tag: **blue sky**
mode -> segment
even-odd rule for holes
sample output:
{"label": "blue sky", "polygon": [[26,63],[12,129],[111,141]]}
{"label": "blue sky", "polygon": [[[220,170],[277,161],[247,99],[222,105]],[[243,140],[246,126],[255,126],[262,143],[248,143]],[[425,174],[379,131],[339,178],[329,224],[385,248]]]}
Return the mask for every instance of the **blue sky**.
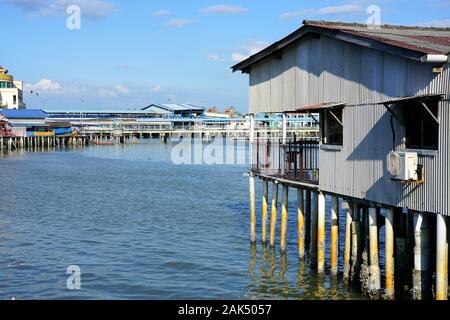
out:
{"label": "blue sky", "polygon": [[[208,107],[216,106],[220,109],[234,105],[239,111],[246,112],[248,96],[248,79],[246,75],[232,74],[229,68],[235,63],[298,28],[303,19],[318,19],[338,21],[365,22],[368,16],[366,10],[369,5],[378,5],[381,9],[381,22],[390,24],[450,26],[450,1],[384,0],[376,1],[354,0],[333,1],[253,0],[230,1],[184,0],[149,0],[0,0],[2,49],[0,55],[0,65],[7,67],[14,76],[26,83],[25,98],[29,108],[85,109],[107,107],[133,108],[142,107],[154,102],[167,102],[190,103]],[[81,30],[70,30],[66,27],[67,7],[74,4],[81,8]],[[29,94],[31,90],[38,92],[39,96]]]}

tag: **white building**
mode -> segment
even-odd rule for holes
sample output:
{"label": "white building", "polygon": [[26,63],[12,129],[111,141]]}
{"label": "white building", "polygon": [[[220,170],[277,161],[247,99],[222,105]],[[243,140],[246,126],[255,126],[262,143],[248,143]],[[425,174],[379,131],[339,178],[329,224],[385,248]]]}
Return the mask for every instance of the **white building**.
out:
{"label": "white building", "polygon": [[27,107],[23,102],[23,82],[21,81],[14,80],[13,76],[8,74],[8,70],[0,66],[0,109],[24,109]]}

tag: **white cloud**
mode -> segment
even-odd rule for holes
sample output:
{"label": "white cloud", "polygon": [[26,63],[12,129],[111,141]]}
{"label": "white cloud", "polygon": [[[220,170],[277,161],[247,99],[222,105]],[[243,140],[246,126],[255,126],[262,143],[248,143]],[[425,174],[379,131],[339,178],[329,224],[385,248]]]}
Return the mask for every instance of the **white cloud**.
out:
{"label": "white cloud", "polygon": [[150,90],[151,93],[156,93],[161,91],[162,89],[162,87],[158,85],[151,87]]}
{"label": "white cloud", "polygon": [[215,5],[211,6],[205,7],[201,9],[202,12],[208,14],[234,14],[246,12],[248,11],[248,9],[241,6],[225,5]]}
{"label": "white cloud", "polygon": [[239,52],[233,52],[231,56],[232,61],[235,62],[240,62],[246,59],[250,56],[255,54],[264,49],[270,44],[268,43],[263,41],[259,41],[251,40],[252,41],[248,41],[240,48]]}
{"label": "white cloud", "polygon": [[76,5],[80,7],[82,16],[93,19],[100,19],[105,17],[112,13],[116,8],[114,4],[103,0],[5,0],[10,4],[17,6],[21,8],[33,16],[65,15],[67,8],[71,5]]}
{"label": "white cloud", "polygon": [[359,5],[353,4],[347,4],[345,5],[324,7],[316,9],[308,9],[296,11],[292,11],[283,13],[280,17],[282,19],[294,19],[301,18],[305,16],[321,16],[340,15],[355,14],[364,13],[365,11],[363,7]]}
{"label": "white cloud", "polygon": [[60,84],[49,79],[42,79],[40,80],[34,84],[25,84],[25,89],[29,91],[41,92],[45,91],[46,92],[54,91],[52,92],[59,92],[63,88]]}
{"label": "white cloud", "polygon": [[108,98],[117,97],[118,93],[114,90],[102,88],[95,92],[95,96],[96,95],[103,98]]}
{"label": "white cloud", "polygon": [[196,22],[196,20],[184,19],[178,18],[174,18],[176,19],[170,19],[166,24],[167,27],[175,28],[179,28],[192,24]]}
{"label": "white cloud", "polygon": [[165,10],[158,10],[154,12],[153,11],[152,15],[155,16],[159,17],[168,16],[171,14],[169,11]]}
{"label": "white cloud", "polygon": [[127,88],[122,85],[118,85],[114,88],[117,93],[124,95],[128,95],[131,91],[131,90]]}
{"label": "white cloud", "polygon": [[223,61],[223,60],[220,55],[211,53],[205,53],[206,58],[212,61],[218,62]]}
{"label": "white cloud", "polygon": [[433,27],[446,28],[450,28],[450,19],[442,19],[440,20],[433,20],[426,22],[421,23],[417,24],[420,26],[427,27]]}

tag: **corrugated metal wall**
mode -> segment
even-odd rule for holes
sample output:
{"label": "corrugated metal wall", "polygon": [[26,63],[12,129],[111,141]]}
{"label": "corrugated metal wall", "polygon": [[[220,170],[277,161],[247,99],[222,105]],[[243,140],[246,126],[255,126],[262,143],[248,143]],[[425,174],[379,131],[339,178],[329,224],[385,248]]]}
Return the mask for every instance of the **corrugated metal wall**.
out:
{"label": "corrugated metal wall", "polygon": [[[449,187],[450,169],[450,114],[449,110],[450,74],[448,63],[442,74],[433,73],[431,66],[392,55],[347,43],[342,41],[323,36],[319,39],[308,37],[283,50],[281,57],[269,58],[252,67],[250,74],[250,113],[291,111],[303,105],[327,102],[343,101],[350,105],[359,104],[358,106],[349,106],[344,109],[344,143],[342,151],[320,150],[320,187],[325,191],[396,206],[407,207],[414,210],[440,213],[450,216],[450,191]],[[386,99],[425,93],[446,93],[445,101],[440,103],[440,142],[439,151],[433,156],[420,155],[419,160],[425,169],[425,182],[424,186],[412,185],[404,185],[398,182],[390,182],[386,165],[386,156],[392,149],[393,138],[390,123],[390,115],[382,105],[371,105]],[[397,150],[402,150],[402,128],[395,120],[396,146]]]}

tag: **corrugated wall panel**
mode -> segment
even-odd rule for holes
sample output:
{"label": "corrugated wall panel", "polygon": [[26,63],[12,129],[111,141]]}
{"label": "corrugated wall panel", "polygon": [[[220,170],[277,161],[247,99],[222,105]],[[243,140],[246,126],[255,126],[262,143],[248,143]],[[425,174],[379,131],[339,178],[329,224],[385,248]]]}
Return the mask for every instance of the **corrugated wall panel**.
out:
{"label": "corrugated wall panel", "polygon": [[[298,42],[298,47],[283,51],[282,84],[282,100],[283,111],[292,110],[299,106],[310,104],[335,101],[344,101],[351,105],[344,109],[344,144],[341,151],[320,150],[320,187],[325,191],[351,197],[362,198],[387,205],[407,207],[413,210],[442,213],[450,216],[450,191],[449,187],[450,169],[450,112],[449,108],[450,80],[449,63],[441,74],[432,73],[432,66],[322,36],[320,39],[309,37]],[[419,161],[425,167],[425,182],[423,186],[403,184],[389,181],[386,163],[387,154],[394,148],[399,151],[404,148],[402,140],[403,130],[398,122],[394,120],[396,139],[394,144],[390,116],[382,105],[372,105],[385,99],[426,93],[446,93],[445,101],[440,103],[440,139],[439,150],[435,156],[419,155]],[[252,67],[251,76],[250,109],[260,108],[259,111],[271,111],[279,109],[278,87],[273,85],[279,81],[277,73],[267,75],[267,69],[274,70],[272,63],[262,62],[271,68]],[[264,83],[268,81],[267,76],[271,77],[272,86],[267,87]]]}

